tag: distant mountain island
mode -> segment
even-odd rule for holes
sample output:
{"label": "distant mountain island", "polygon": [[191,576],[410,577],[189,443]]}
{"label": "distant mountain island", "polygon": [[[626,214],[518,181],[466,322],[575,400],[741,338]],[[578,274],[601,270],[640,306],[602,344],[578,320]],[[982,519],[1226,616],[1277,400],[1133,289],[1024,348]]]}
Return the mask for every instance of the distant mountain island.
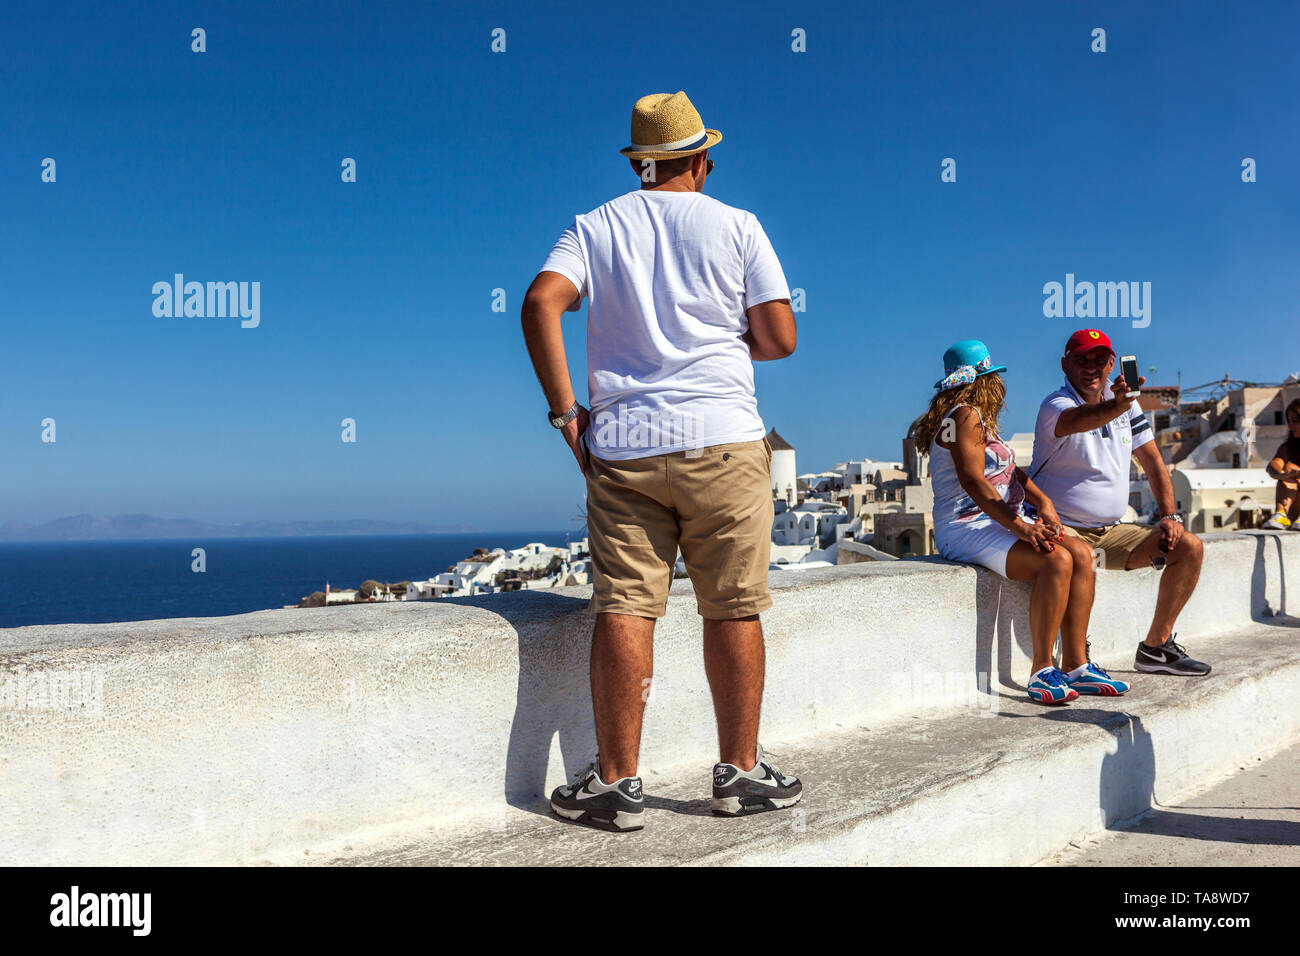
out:
{"label": "distant mountain island", "polygon": [[167,518],[138,514],[104,516],[83,514],[61,518],[38,524],[14,521],[0,523],[0,541],[52,541],[138,539],[176,539],[358,535],[385,535],[471,533],[479,530],[471,525],[430,526],[411,522],[398,523],[369,519],[285,521],[260,521],[231,524],[219,524],[181,518]]}

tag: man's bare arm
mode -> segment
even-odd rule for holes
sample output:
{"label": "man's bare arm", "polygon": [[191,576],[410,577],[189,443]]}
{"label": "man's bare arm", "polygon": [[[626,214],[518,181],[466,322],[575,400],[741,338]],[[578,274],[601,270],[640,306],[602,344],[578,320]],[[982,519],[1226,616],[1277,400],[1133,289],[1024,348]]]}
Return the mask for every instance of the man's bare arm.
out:
{"label": "man's bare arm", "polygon": [[753,361],[769,361],[785,358],[795,350],[797,342],[796,322],[788,299],[777,299],[755,305],[745,311],[749,321],[749,329],[741,338],[749,347]]}
{"label": "man's bare arm", "polygon": [[1150,441],[1137,448],[1133,453],[1147,477],[1153,495],[1162,515],[1175,513],[1177,509],[1172,483],[1168,470],[1156,446],[1156,442]]}
{"label": "man's bare arm", "polygon": [[[551,414],[557,417],[568,411],[576,401],[574,394],[563,341],[562,318],[565,311],[580,300],[580,293],[568,278],[558,273],[543,271],[537,275],[525,295],[521,313],[521,322],[526,345],[536,373],[547,400]],[[587,466],[578,440],[588,426],[589,412],[580,406],[578,416],[560,429],[585,475]]]}
{"label": "man's bare arm", "polygon": [[521,321],[526,345],[535,370],[553,415],[559,416],[569,409],[575,400],[563,341],[562,322],[563,313],[579,299],[579,292],[568,278],[556,272],[541,272],[536,276],[525,295],[521,313]]}
{"label": "man's bare arm", "polygon": [[[1130,410],[1132,402],[1125,394],[1128,390],[1121,375],[1113,385],[1114,397],[1110,400],[1094,404],[1086,404],[1062,411],[1055,426],[1055,437],[1065,437],[1069,435],[1091,431],[1119,418]],[[1145,381],[1145,377],[1141,377],[1138,383],[1139,388]]]}

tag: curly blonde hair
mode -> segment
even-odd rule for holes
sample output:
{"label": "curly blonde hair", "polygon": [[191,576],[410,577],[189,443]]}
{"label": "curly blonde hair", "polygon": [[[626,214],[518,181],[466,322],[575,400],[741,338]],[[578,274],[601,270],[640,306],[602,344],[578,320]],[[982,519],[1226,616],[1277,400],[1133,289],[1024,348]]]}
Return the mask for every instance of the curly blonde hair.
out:
{"label": "curly blonde hair", "polygon": [[942,422],[954,408],[960,405],[974,406],[979,412],[987,429],[996,436],[999,413],[1005,411],[1006,388],[1000,373],[995,372],[977,377],[973,382],[938,392],[932,397],[928,410],[911,426],[918,453],[927,454]]}

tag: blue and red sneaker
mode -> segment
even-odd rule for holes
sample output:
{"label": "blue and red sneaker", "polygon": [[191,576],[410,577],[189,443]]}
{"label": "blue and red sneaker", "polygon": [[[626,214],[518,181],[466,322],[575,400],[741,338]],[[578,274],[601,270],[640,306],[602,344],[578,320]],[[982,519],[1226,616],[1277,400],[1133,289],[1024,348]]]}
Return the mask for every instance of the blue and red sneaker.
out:
{"label": "blue and red sneaker", "polygon": [[1104,669],[1089,660],[1077,675],[1063,674],[1067,685],[1081,695],[1119,696],[1131,689],[1128,683],[1110,677]]}
{"label": "blue and red sneaker", "polygon": [[1031,676],[1027,689],[1028,698],[1035,702],[1047,704],[1063,704],[1077,699],[1079,695],[1068,683],[1064,674],[1054,666],[1043,669]]}

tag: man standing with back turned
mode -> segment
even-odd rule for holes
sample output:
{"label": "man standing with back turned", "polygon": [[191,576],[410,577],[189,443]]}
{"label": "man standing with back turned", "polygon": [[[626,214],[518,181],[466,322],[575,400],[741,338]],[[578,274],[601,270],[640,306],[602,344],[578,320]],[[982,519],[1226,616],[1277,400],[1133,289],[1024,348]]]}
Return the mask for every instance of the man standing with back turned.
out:
{"label": "man standing with back turned", "polygon": [[[642,185],[577,218],[560,237],[526,294],[521,315],[526,344],[549,405],[547,418],[560,430],[586,478],[589,540],[593,567],[591,685],[598,755],[572,782],[553,791],[550,806],[567,819],[619,832],[643,827],[643,793],[637,767],[646,686],[652,675],[652,641],[656,619],[664,615],[678,549],[693,583],[704,632],[704,660],[718,726],[720,761],[713,769],[713,811],[728,816],[792,806],[801,798],[801,782],[772,768],[757,741],[766,660],[759,613],[773,606],[767,584],[773,511],[770,475],[771,450],[755,399],[752,361],[783,359],[796,348],[796,327],[784,274],[764,230],[753,215],[702,195],[714,164],[707,153],[723,136],[705,126],[687,95],[682,92],[644,96],[633,107],[630,145],[623,149]],[[562,314],[579,310],[583,296],[590,300],[587,333],[590,412],[575,400],[561,333]]]}

